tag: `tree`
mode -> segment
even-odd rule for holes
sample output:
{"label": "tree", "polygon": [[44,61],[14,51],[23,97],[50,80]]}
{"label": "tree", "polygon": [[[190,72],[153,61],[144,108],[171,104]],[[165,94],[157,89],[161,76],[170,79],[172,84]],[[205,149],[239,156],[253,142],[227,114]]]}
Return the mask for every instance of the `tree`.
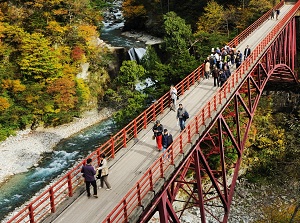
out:
{"label": "tree", "polygon": [[62,75],[62,67],[58,59],[58,55],[54,49],[50,47],[50,44],[48,40],[44,38],[42,34],[36,33],[31,34],[25,34],[20,43],[20,51],[21,55],[17,62],[18,62],[21,71],[25,79],[31,80],[42,81],[48,78],[58,77]]}
{"label": "tree", "polygon": [[113,85],[116,89],[110,89],[106,92],[105,97],[107,101],[111,104],[113,103],[119,110],[115,113],[114,118],[116,122],[119,126],[126,124],[135,117],[144,109],[146,105],[145,100],[147,95],[140,91],[136,90],[136,85],[141,81],[140,78],[144,76],[145,72],[144,68],[136,63],[136,61],[123,61],[120,71],[119,75],[114,81]]}
{"label": "tree", "polygon": [[214,0],[210,0],[212,1],[208,2],[206,7],[204,7],[204,13],[199,19],[197,23],[198,29],[196,30],[201,31],[203,31],[214,34],[215,33],[224,31],[225,15],[224,9],[222,5],[220,5],[216,2]]}
{"label": "tree", "polygon": [[191,27],[185,23],[185,21],[179,17],[173,12],[168,12],[164,17],[164,26],[165,34],[164,41],[165,41],[166,61],[162,61],[170,66],[170,73],[169,73],[171,81],[174,83],[176,83],[187,75],[191,72],[196,68],[198,64],[194,57],[190,53],[190,48],[193,41],[193,37]]}

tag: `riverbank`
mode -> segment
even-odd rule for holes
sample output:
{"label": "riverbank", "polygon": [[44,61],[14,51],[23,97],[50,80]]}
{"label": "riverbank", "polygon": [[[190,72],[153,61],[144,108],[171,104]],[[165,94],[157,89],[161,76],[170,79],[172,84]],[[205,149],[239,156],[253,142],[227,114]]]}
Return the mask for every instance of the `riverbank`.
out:
{"label": "riverbank", "polygon": [[163,39],[157,37],[151,36],[153,35],[148,34],[145,32],[127,31],[126,32],[122,32],[121,35],[131,38],[136,39],[138,41],[144,42],[147,45],[152,45],[159,44],[163,42]]}
{"label": "riverbank", "polygon": [[74,118],[73,122],[56,127],[50,128],[38,128],[34,131],[29,129],[18,132],[16,136],[11,136],[4,141],[0,143],[0,157],[2,157],[0,169],[0,184],[5,182],[11,176],[23,172],[25,172],[30,168],[38,165],[39,160],[41,159],[44,152],[51,152],[55,146],[62,140],[67,138],[80,131],[101,121],[106,119],[112,115],[113,111],[109,109],[105,108],[99,112],[95,110],[84,113],[82,118]]}

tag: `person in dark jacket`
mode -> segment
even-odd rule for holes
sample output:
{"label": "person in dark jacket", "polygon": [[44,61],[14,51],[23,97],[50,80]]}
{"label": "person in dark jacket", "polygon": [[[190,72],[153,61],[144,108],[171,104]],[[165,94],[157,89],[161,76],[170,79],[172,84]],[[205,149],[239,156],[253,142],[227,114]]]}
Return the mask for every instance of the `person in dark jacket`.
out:
{"label": "person in dark jacket", "polygon": [[93,196],[96,198],[98,198],[97,193],[97,188],[95,176],[96,172],[95,168],[93,167],[91,163],[92,163],[92,159],[88,157],[86,165],[83,166],[81,170],[81,173],[83,173],[83,177],[85,178],[85,182],[86,186],[87,196],[89,197],[91,196],[90,192],[90,188],[91,184],[93,186],[93,190],[94,194]]}
{"label": "person in dark jacket", "polygon": [[249,45],[247,45],[244,51],[244,60],[246,60],[246,59],[251,53],[251,48],[250,50]]}
{"label": "person in dark jacket", "polygon": [[[171,134],[169,133],[167,129],[164,129],[164,133],[162,137],[163,152],[165,152],[165,151],[173,142],[173,138]],[[168,157],[169,159],[169,156]]]}
{"label": "person in dark jacket", "polygon": [[221,88],[226,81],[227,79],[227,77],[224,71],[222,70],[220,70],[219,73],[220,86]]}
{"label": "person in dark jacket", "polygon": [[159,120],[158,119],[152,129],[154,133],[154,137],[156,138],[156,142],[158,150],[161,151],[163,147],[162,144],[162,139],[163,129],[163,125],[161,124]]}
{"label": "person in dark jacket", "polygon": [[180,128],[182,132],[185,128],[185,125],[186,117],[184,117],[184,114],[187,112],[185,108],[184,109],[182,104],[179,104],[179,108],[177,110],[177,117],[180,127]]}
{"label": "person in dark jacket", "polygon": [[217,85],[219,88],[219,70],[215,65],[214,68],[212,72],[212,75],[214,79],[214,84],[215,88]]}

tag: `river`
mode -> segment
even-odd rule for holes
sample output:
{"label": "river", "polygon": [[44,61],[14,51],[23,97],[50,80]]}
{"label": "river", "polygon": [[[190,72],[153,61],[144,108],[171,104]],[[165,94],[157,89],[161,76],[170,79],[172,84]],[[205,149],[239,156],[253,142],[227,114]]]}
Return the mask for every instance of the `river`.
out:
{"label": "river", "polygon": [[33,167],[26,172],[12,176],[7,183],[0,187],[0,219],[2,220],[9,213],[26,202],[38,192],[60,175],[62,174],[80,160],[86,157],[89,153],[93,151],[103,143],[108,140],[110,135],[115,132],[114,125],[112,119],[108,119],[88,128],[83,131],[76,134],[69,138],[62,141],[54,148],[53,152],[43,154],[43,158],[40,162],[38,167]]}
{"label": "river", "polygon": [[[99,145],[107,140],[111,134],[116,131],[113,127],[113,122],[111,118],[82,131],[69,138],[62,141],[54,148],[53,152],[44,154],[42,159],[40,162],[38,167],[33,167],[26,172],[12,176],[7,182],[0,187],[0,219],[2,223],[6,215],[13,211],[18,207],[29,201],[32,197],[52,181],[72,167],[75,163],[84,158],[91,152],[95,150]],[[124,23],[122,22],[111,24],[108,20],[104,25],[101,35],[101,39],[112,46],[130,48],[145,47],[145,44],[134,39],[121,35],[121,30]],[[113,13],[119,14],[119,11]]]}

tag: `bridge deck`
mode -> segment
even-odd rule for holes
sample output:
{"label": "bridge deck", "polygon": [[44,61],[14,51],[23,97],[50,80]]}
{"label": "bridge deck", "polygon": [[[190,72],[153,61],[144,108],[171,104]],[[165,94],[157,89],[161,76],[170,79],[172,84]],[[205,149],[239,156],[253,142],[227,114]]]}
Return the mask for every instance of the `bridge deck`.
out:
{"label": "bridge deck", "polygon": [[[135,144],[131,143],[119,153],[114,161],[110,161],[110,170],[109,181],[112,186],[112,191],[107,191],[104,189],[98,189],[98,199],[87,197],[85,192],[80,196],[70,205],[55,219],[55,212],[46,222],[62,223],[69,222],[82,222],[99,223],[111,212],[116,205],[136,183],[147,169],[158,157],[160,153],[155,146],[155,142],[152,138],[151,125],[148,128],[139,133],[137,142]],[[206,79],[195,85],[181,97],[177,104],[180,103],[187,109],[191,117],[198,112],[203,105],[210,100],[211,96],[216,92],[217,88],[213,86],[213,78]],[[259,43],[272,29],[277,23],[292,7],[292,5],[284,5],[280,11],[279,20],[268,20],[258,29],[250,35],[247,39],[236,47],[243,53],[245,46],[249,45],[253,50]],[[176,112],[166,110],[163,116],[158,117],[165,128],[169,129],[169,131],[175,138],[179,133],[179,128],[176,121]]]}

